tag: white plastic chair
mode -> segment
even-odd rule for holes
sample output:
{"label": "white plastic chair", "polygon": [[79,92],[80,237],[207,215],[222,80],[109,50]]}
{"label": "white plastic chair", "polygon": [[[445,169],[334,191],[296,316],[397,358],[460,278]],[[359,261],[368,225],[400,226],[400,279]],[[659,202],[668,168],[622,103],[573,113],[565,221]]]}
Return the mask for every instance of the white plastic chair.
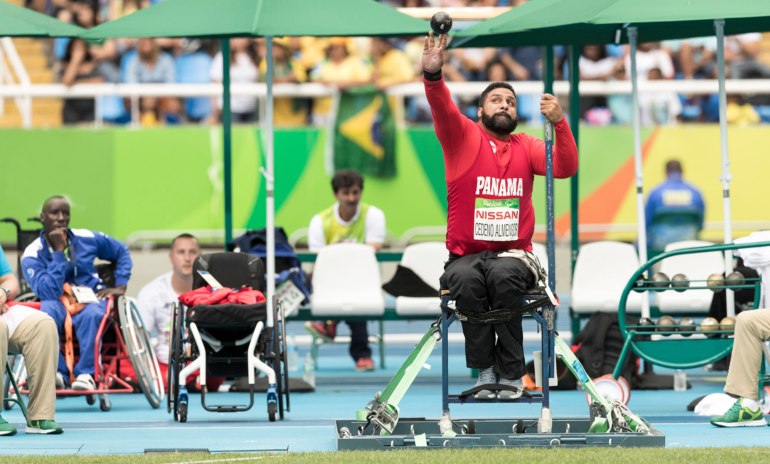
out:
{"label": "white plastic chair", "polygon": [[385,309],[379,265],[372,247],[364,244],[342,243],[327,246],[321,249],[316,259],[312,277],[313,293],[311,299],[311,314],[315,316],[378,316],[383,314]]}
{"label": "white plastic chair", "polygon": [[[708,252],[675,256],[661,261],[659,271],[664,273],[670,278],[679,273],[684,274],[690,280],[706,280],[710,274],[724,272],[724,256],[722,252]],[[657,294],[657,300],[661,313],[704,313],[708,312],[714,293],[709,290],[687,290],[683,292],[677,292],[669,290]],[[693,240],[672,243],[666,246],[665,251],[670,251],[685,248],[703,247],[713,245],[711,242]]]}
{"label": "white plastic chair", "polygon": [[414,297],[398,296],[395,300],[395,310],[398,315],[423,315],[440,314],[440,300],[438,296],[439,286],[439,280],[444,270],[444,265],[450,255],[444,242],[423,242],[410,245],[405,248],[400,264],[416,273],[418,277],[436,290],[436,296],[430,297]]}
{"label": "white plastic chair", "polygon": [[[632,275],[640,266],[638,255],[633,245],[627,243],[611,241],[598,241],[581,246],[576,262],[572,281],[571,300],[571,307],[574,312],[580,314],[591,314],[595,312],[617,312],[622,292]],[[640,313],[642,301],[639,293],[631,292],[627,300],[626,309],[627,313]]]}

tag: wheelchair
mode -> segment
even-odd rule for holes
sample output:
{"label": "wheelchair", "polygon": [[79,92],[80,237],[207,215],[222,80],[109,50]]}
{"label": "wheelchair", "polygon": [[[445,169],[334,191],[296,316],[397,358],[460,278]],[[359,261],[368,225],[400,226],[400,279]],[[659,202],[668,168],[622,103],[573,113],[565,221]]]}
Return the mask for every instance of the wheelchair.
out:
{"label": "wheelchair", "polygon": [[[138,389],[142,391],[151,407],[158,409],[165,395],[161,372],[150,341],[149,335],[145,329],[135,299],[121,296],[110,298],[95,338],[102,341],[96,345],[95,359],[101,360],[94,365],[94,379],[97,385],[97,389],[84,391],[68,389],[56,391],[57,397],[85,396],[87,404],[94,405],[98,396],[100,409],[105,412],[111,410],[110,393],[133,393]],[[2,406],[6,411],[27,392],[25,388],[26,370],[22,356],[18,355],[8,359],[10,370],[19,388],[12,388],[11,375],[6,376],[3,387],[7,394]],[[0,221],[13,224],[16,228],[19,260],[24,249],[39,236],[40,230],[23,230],[17,220],[6,218]],[[21,304],[39,309],[40,305],[35,298],[22,274],[19,261],[18,268],[19,280],[22,291],[12,304]],[[77,360],[77,341],[66,336],[66,332],[60,338],[66,361],[71,368]],[[95,265],[99,276],[108,287],[114,286],[113,264],[105,262]]]}
{"label": "wheelchair", "polygon": [[[283,319],[278,305],[274,306],[271,326],[266,303],[248,304],[196,305],[189,308],[177,301],[173,314],[169,356],[167,410],[179,422],[187,422],[189,398],[187,383],[188,377],[199,371],[201,404],[207,412],[240,412],[250,410],[254,403],[256,370],[267,376],[267,410],[269,422],[284,418],[284,411],[289,411],[288,374]],[[224,287],[236,289],[246,286],[263,292],[265,284],[265,271],[263,262],[259,257],[246,253],[225,252],[202,255],[195,261],[193,275],[193,289],[208,285],[200,271],[206,271]],[[206,375],[221,377],[248,377],[249,404],[227,405],[207,404]]]}

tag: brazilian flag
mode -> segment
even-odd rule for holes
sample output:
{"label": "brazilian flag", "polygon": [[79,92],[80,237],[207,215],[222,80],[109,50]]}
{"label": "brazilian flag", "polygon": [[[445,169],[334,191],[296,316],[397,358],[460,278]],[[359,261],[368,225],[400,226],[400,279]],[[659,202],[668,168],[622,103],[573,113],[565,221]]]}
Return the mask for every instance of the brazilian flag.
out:
{"label": "brazilian flag", "polygon": [[342,91],[335,124],[334,157],[334,165],[335,171],[342,169],[354,169],[366,176],[383,177],[392,177],[396,174],[395,157],[395,123],[388,99],[385,93],[371,86]]}

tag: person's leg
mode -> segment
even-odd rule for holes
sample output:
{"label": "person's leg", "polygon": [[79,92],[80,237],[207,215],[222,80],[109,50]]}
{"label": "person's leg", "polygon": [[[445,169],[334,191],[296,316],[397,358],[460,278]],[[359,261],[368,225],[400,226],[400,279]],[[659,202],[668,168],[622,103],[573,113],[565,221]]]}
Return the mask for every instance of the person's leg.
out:
{"label": "person's leg", "polygon": [[[58,300],[42,300],[40,306],[40,311],[50,316],[55,322],[57,329],[57,334],[61,335],[62,330],[66,316],[66,310],[63,304]],[[64,380],[69,378],[69,372],[63,354],[59,351],[58,368],[58,372],[63,376]]]}
{"label": "person's leg", "polygon": [[[4,378],[6,366],[8,349],[9,330],[7,325],[3,318],[0,317],[0,405],[3,405],[4,395]],[[14,426],[10,424],[0,415],[0,436],[8,436],[16,434],[17,430]]]}
{"label": "person's leg", "polygon": [[[351,340],[349,348],[350,355],[357,363],[362,359],[367,359],[371,360],[371,350],[368,343],[368,330],[366,321],[346,321],[351,331]],[[361,370],[369,370],[370,368],[367,361],[367,365]]]}
{"label": "person's leg", "polygon": [[[489,310],[487,285],[482,267],[483,259],[477,255],[468,255],[448,261],[444,274],[441,279],[442,287],[449,290],[456,303],[456,307],[463,312],[472,313],[485,313]],[[492,326],[488,324],[479,324],[463,321],[462,327],[465,338],[466,367],[484,369],[494,365],[495,334]]]}
{"label": "person's leg", "polygon": [[93,376],[95,359],[94,352],[97,332],[102,319],[105,313],[108,300],[103,300],[98,303],[92,303],[87,305],[79,312],[72,316],[73,324],[78,341],[79,347],[79,359],[74,369],[74,375],[87,374]]}
{"label": "person's leg", "polygon": [[[452,259],[445,265],[445,271],[440,280],[442,289],[448,289],[455,302],[457,309],[465,313],[486,313],[489,309],[487,298],[487,285],[483,272],[483,259],[478,255],[469,255]],[[466,366],[470,368],[477,368],[479,372],[474,388],[484,385],[495,384],[497,380],[494,371],[494,357],[495,335],[492,325],[475,323],[468,321],[462,321],[462,327],[465,339]],[[478,399],[493,399],[497,396],[493,390],[483,389],[475,392],[474,397]]]}
{"label": "person's leg", "polygon": [[4,404],[3,403],[5,391],[4,385],[5,387],[4,379],[6,368],[7,357],[9,349],[9,329],[4,319],[0,316],[0,405]]}
{"label": "person's leg", "polygon": [[736,318],[733,350],[724,391],[734,396],[758,400],[758,378],[762,356],[762,343],[770,338],[770,309],[743,311]]}
{"label": "person's leg", "polygon": [[55,379],[57,354],[59,350],[58,337],[56,325],[52,318],[42,313],[33,313],[28,316],[19,324],[10,340],[10,345],[13,352],[20,353],[24,356],[28,375],[29,396],[28,415],[29,421],[54,420],[55,410]]}
{"label": "person's leg", "polygon": [[[508,257],[485,260],[486,279],[488,283],[489,299],[492,310],[513,309],[523,306],[522,295],[535,286],[535,277],[529,269],[519,259]],[[523,348],[522,318],[520,314],[507,323],[495,324],[493,329],[497,335],[497,341],[494,351],[494,364],[496,373],[502,378],[510,380],[520,379],[525,373],[525,366]]]}

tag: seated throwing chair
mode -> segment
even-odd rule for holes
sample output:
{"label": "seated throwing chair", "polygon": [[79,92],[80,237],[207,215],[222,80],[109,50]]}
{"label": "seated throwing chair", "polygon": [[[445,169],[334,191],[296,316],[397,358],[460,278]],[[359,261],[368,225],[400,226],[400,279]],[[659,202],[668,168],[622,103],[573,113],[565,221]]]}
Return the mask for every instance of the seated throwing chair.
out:
{"label": "seated throwing chair", "polygon": [[[277,412],[283,418],[283,400],[285,396],[288,411],[288,389],[284,390],[284,385],[287,378],[285,352],[282,348],[283,326],[273,317],[273,327],[267,327],[267,306],[265,301],[254,304],[227,303],[214,305],[200,304],[188,308],[180,303],[175,306],[173,318],[168,376],[168,412],[173,411],[175,421],[187,422],[188,399],[187,384],[188,377],[200,371],[201,401],[204,410],[215,412],[236,412],[249,410],[253,406],[256,369],[268,377],[267,406],[269,421],[275,421]],[[237,290],[244,286],[260,291],[264,290],[265,274],[264,264],[259,257],[245,253],[216,253],[199,256],[194,265],[193,289],[208,285],[200,273],[205,270],[224,287]],[[247,376],[249,386],[249,403],[245,405],[208,405],[205,398],[207,393],[206,380],[207,375],[222,377]]]}

